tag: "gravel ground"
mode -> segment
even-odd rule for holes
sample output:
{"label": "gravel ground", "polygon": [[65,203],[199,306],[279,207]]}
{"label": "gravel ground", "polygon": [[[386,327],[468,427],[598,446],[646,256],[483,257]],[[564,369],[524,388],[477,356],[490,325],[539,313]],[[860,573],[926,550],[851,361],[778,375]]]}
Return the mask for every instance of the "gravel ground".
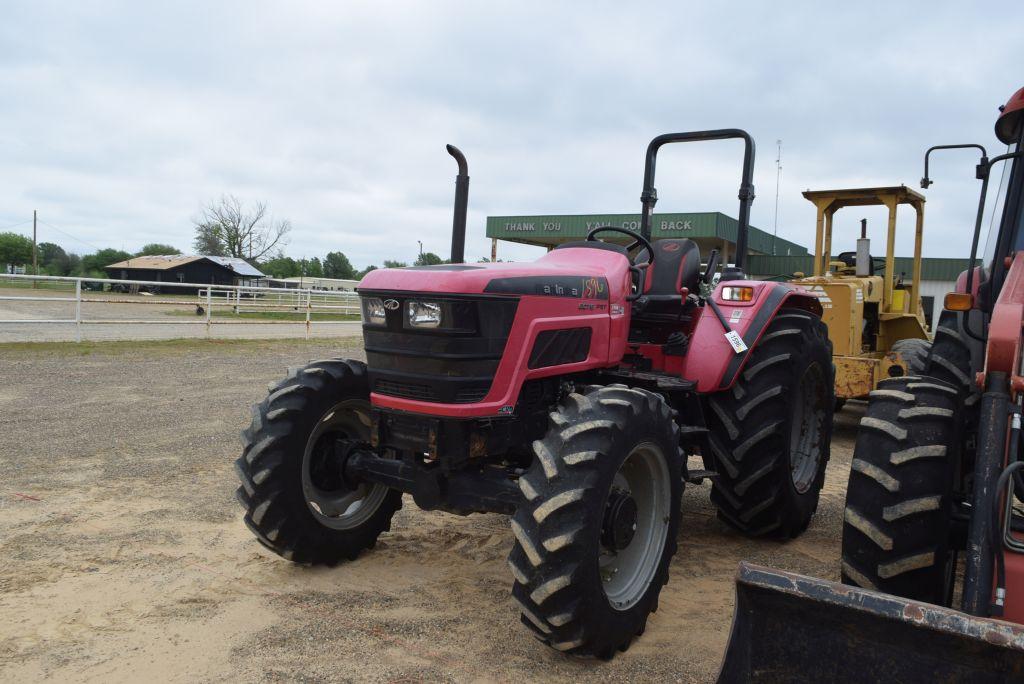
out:
{"label": "gravel ground", "polygon": [[458,517],[418,511],[409,500],[377,547],[354,562],[330,570],[296,567],[262,549],[241,523],[231,463],[239,450],[238,432],[248,421],[249,407],[288,366],[331,355],[361,356],[356,338],[338,341],[215,342],[20,346],[0,349],[0,544],[6,561],[0,567],[0,680],[160,681],[493,681],[554,680],[713,681],[724,649],[732,616],[732,578],[740,558],[836,580],[843,501],[856,424],[864,408],[854,403],[838,416],[828,475],[818,514],[805,536],[787,543],[745,540],[715,520],[706,485],[687,488],[678,551],[659,607],[642,639],[609,663],[565,657],[542,646],[520,625],[504,560],[512,541],[506,518],[496,515]]}
{"label": "gravel ground", "polygon": [[[105,341],[120,340],[163,340],[189,338],[238,339],[264,339],[305,337],[305,322],[259,322],[231,323],[215,317],[208,332],[203,318],[195,314],[194,296],[183,296],[172,299],[189,303],[180,305],[158,304],[153,297],[112,293],[84,292],[83,296],[81,336],[83,340]],[[56,320],[75,320],[75,301],[59,301],[74,296],[74,292],[0,287],[0,296],[36,297],[56,300],[50,301],[0,300],[0,320],[15,321]],[[19,342],[59,342],[76,341],[76,324],[0,323],[0,343]],[[310,338],[327,338],[360,334],[359,322],[316,322],[315,314],[309,333]],[[154,323],[89,323],[96,320],[115,321],[140,320]],[[114,299],[119,302],[109,303],[98,301]]]}

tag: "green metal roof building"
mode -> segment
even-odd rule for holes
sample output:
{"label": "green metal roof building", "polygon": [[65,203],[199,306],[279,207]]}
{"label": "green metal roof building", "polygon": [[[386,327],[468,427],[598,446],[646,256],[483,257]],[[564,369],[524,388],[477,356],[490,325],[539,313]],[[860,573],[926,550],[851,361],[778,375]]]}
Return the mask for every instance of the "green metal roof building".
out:
{"label": "green metal roof building", "polygon": [[[780,277],[788,278],[799,272],[809,276],[813,271],[813,255],[781,256],[750,255],[748,269],[751,275],[758,278]],[[968,269],[969,258],[923,258],[921,281],[954,282],[960,273]],[[904,274],[908,281],[913,271],[913,260],[909,257],[895,257],[895,271]]]}
{"label": "green metal roof building", "polygon": [[[493,216],[487,218],[486,233],[488,238],[551,248],[565,242],[585,239],[588,232],[596,227],[607,225],[639,231],[640,214],[584,214],[570,215]],[[652,239],[688,237],[696,242],[704,256],[717,247],[726,258],[734,254],[738,223],[736,219],[719,212],[696,213],[670,213],[654,214],[652,221]],[[754,278],[787,278],[798,272],[806,274],[813,272],[813,255],[804,247],[751,226],[749,237],[750,256],[747,271]],[[923,258],[922,263],[922,281],[954,282],[960,272],[967,269],[969,259],[945,258]],[[909,276],[912,272],[912,258],[896,257],[896,270]],[[613,233],[608,238],[616,239]]]}
{"label": "green metal roof building", "polygon": [[[491,216],[487,218],[486,236],[494,239],[551,248],[565,242],[585,239],[588,232],[596,227],[609,225],[638,231],[640,224],[640,214],[588,214],[580,215]],[[653,214],[651,238],[689,238],[696,242],[705,258],[713,248],[719,249],[723,256],[722,263],[728,263],[735,251],[738,221],[719,212]],[[751,278],[788,280],[797,273],[810,274],[813,270],[813,255],[804,247],[751,226],[749,237],[749,261],[746,269]],[[920,290],[929,327],[941,311],[943,295],[950,290],[958,275],[968,268],[969,259],[943,258],[923,258]],[[913,271],[911,258],[896,257],[895,270],[908,282]],[[608,239],[626,242],[625,236],[606,235]]]}
{"label": "green metal roof building", "polygon": [[[583,215],[497,216],[487,217],[486,237],[525,244],[552,247],[569,241],[585,239],[588,232],[595,227],[609,225],[639,231],[640,214],[588,214]],[[652,221],[652,238],[688,238],[694,240],[705,255],[714,247],[723,253],[723,262],[728,262],[735,249],[738,224],[737,220],[719,212],[675,213],[654,214]],[[807,249],[795,243],[774,236],[752,226],[748,238],[750,255],[808,256]],[[607,234],[608,238],[615,239],[614,234]]]}

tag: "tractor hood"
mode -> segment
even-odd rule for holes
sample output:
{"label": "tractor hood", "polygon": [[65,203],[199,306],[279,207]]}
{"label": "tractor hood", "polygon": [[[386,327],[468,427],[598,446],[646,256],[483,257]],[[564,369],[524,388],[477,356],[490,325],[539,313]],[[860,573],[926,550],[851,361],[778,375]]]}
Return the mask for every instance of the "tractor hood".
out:
{"label": "tractor hood", "polygon": [[629,286],[629,261],[621,252],[609,250],[580,247],[559,249],[549,252],[535,262],[513,263],[451,264],[374,270],[366,275],[357,288],[359,292],[375,291],[394,292],[424,292],[452,294],[477,294],[561,296],[600,299],[621,299],[627,294]]}

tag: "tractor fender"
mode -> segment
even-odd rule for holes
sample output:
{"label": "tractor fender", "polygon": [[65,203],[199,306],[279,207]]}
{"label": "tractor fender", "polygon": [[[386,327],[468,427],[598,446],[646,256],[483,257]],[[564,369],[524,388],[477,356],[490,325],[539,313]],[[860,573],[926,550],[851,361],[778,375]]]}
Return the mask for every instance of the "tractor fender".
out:
{"label": "tractor fender", "polygon": [[[726,338],[726,332],[709,303],[704,306],[702,314],[695,327],[683,369],[683,377],[696,381],[698,392],[707,393],[729,389],[745,366],[747,359],[782,306],[802,309],[821,317],[822,308],[817,296],[806,289],[786,283],[763,281],[726,281],[717,286],[711,297],[722,313],[730,329],[739,333],[747,349],[737,354]],[[724,287],[751,287],[754,291],[751,301],[746,302],[726,301],[720,296]]]}

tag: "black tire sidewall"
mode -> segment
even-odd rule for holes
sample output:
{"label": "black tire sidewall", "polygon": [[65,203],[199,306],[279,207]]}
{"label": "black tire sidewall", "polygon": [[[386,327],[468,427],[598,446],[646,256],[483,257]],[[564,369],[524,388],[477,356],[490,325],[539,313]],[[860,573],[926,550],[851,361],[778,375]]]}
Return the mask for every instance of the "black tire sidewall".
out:
{"label": "black tire sidewall", "polygon": [[[786,447],[784,451],[786,464],[781,474],[784,484],[783,489],[788,502],[788,509],[794,522],[809,520],[816,510],[826,474],[834,408],[834,395],[829,391],[833,382],[830,357],[823,359],[812,350],[812,354],[798,359],[795,365],[792,382],[789,388],[789,396],[793,401],[788,402],[787,420],[782,428]],[[799,391],[799,380],[807,373],[815,374],[821,390],[818,405],[805,407],[805,411],[814,411],[821,423],[820,429],[822,433],[817,447],[819,451],[814,478],[805,492],[799,492],[791,476],[795,446],[792,442],[792,430],[797,417],[796,398],[804,399]]]}
{"label": "black tire sidewall", "polygon": [[[373,546],[380,533],[390,527],[391,517],[401,505],[401,492],[394,490],[388,492],[373,513],[359,525],[348,529],[337,529],[326,526],[310,508],[303,487],[304,455],[310,435],[322,418],[340,403],[355,400],[369,406],[369,389],[364,365],[355,361],[333,360],[313,363],[295,373],[272,389],[268,397],[255,408],[260,417],[248,439],[250,447],[265,439],[273,439],[260,462],[249,465],[244,457],[237,460],[238,467],[246,469],[250,479],[258,474],[264,463],[275,463],[268,480],[261,483],[255,497],[241,497],[250,501],[247,521],[268,548],[297,562],[333,564],[347,558],[352,559],[362,550]],[[257,524],[252,521],[253,512],[268,501],[269,506],[263,520]],[[266,534],[277,529],[278,539],[270,540]],[[315,372],[326,368],[331,372]]]}
{"label": "black tire sidewall", "polygon": [[[627,428],[615,434],[608,453],[603,455],[607,461],[594,488],[587,496],[584,516],[597,523],[587,526],[588,546],[591,550],[581,570],[581,584],[584,620],[593,624],[616,625],[613,633],[604,640],[595,640],[593,644],[595,653],[618,647],[626,634],[630,638],[643,628],[650,613],[655,610],[658,594],[667,580],[669,565],[676,549],[683,484],[680,459],[671,456],[677,446],[672,444],[672,433],[663,430],[658,435],[658,424],[643,416],[627,423]],[[616,473],[633,450],[645,443],[655,443],[665,460],[669,481],[669,517],[664,544],[652,579],[643,596],[629,608],[620,610],[612,606],[605,593],[598,563],[601,528],[605,507]],[[651,439],[656,433],[659,438]]]}

